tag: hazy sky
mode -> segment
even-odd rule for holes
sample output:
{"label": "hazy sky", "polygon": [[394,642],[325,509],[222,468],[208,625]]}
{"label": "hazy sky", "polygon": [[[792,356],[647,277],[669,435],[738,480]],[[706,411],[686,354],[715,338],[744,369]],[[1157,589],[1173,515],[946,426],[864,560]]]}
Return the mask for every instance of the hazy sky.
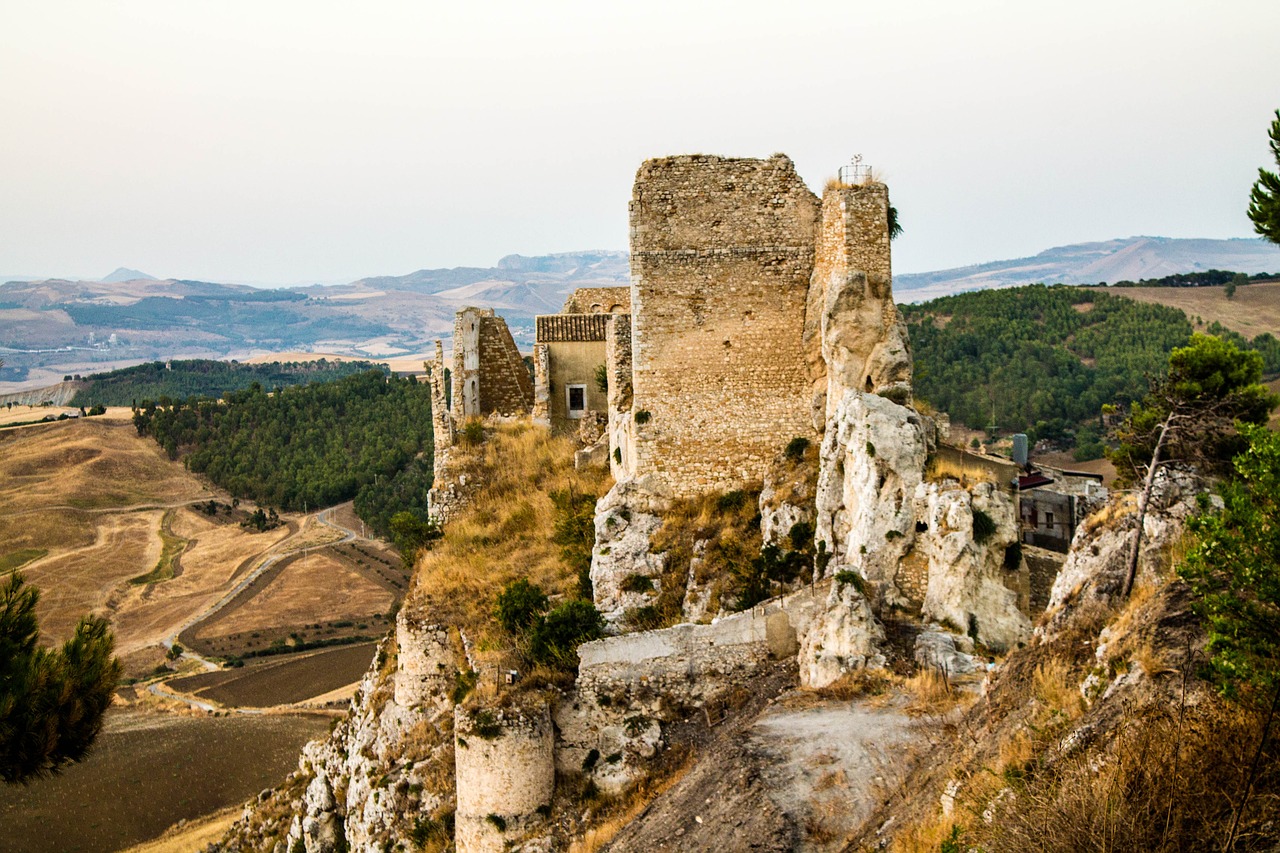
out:
{"label": "hazy sky", "polygon": [[627,204],[636,167],[647,157],[695,152],[762,157],[786,151],[815,191],[856,151],[883,172],[906,229],[895,245],[895,271],[914,272],[1033,253],[1053,245],[1131,235],[1252,237],[1244,210],[1257,167],[1269,165],[1265,131],[1280,103],[1280,1],[1193,2],[745,2],[371,2],[81,2],[0,0],[0,273],[100,277],[121,264],[162,276],[274,283],[343,280],[443,266],[493,264],[502,254],[627,247]]}

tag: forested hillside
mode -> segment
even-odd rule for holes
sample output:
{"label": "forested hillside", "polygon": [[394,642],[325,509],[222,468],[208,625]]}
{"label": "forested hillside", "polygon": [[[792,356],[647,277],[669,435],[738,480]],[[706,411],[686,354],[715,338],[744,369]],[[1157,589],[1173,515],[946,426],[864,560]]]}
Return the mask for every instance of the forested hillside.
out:
{"label": "forested hillside", "polygon": [[148,400],[157,401],[164,397],[174,400],[195,396],[215,398],[229,392],[245,389],[256,383],[270,389],[315,382],[325,382],[380,368],[371,362],[318,360],[309,362],[277,362],[253,364],[202,359],[165,362],[154,361],[122,369],[91,375],[87,378],[88,386],[79,390],[70,404],[74,406],[133,406]]}
{"label": "forested hillside", "polygon": [[[976,429],[994,422],[1001,430],[1025,431],[1032,437],[1084,443],[1097,442],[1100,411],[1105,403],[1126,404],[1146,392],[1148,377],[1166,366],[1169,351],[1189,340],[1193,328],[1183,313],[1175,309],[1139,303],[1090,290],[1058,286],[1031,285],[1026,287],[968,293],[903,307],[916,363],[915,384],[918,395],[957,421]],[[1092,426],[1077,435],[1080,425]]]}
{"label": "forested hillside", "polygon": [[[1033,441],[1044,437],[1079,449],[1081,458],[1100,455],[1100,415],[1103,404],[1113,403],[1123,408],[1146,392],[1149,378],[1166,370],[1169,351],[1188,342],[1193,328],[1183,311],[1160,305],[1141,303],[1092,288],[1034,285],[1023,287],[967,293],[900,307],[909,329],[915,362],[916,395],[970,428],[982,428],[994,422],[1001,432],[1026,431]],[[1215,324],[1206,330],[1262,353],[1268,373],[1280,372],[1280,342],[1267,333],[1250,341]]]}
{"label": "forested hillside", "polygon": [[153,436],[173,459],[181,457],[192,472],[202,473],[237,497],[252,499],[262,505],[291,510],[315,509],[355,498],[357,511],[378,533],[387,534],[390,514],[406,510],[425,518],[427,491],[432,481],[430,387],[412,377],[400,378],[374,370],[331,382],[289,387],[269,395],[260,384],[226,395],[222,402],[195,396],[166,407],[148,403],[137,411],[134,421],[140,434]]}

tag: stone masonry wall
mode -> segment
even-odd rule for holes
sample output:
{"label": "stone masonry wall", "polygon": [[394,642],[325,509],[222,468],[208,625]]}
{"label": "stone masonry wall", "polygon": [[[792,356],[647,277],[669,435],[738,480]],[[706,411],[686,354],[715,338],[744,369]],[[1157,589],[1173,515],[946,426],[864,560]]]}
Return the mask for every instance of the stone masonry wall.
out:
{"label": "stone masonry wall", "polygon": [[551,802],[555,782],[554,733],[548,706],[538,708],[470,709],[459,706],[455,710],[457,812],[455,836],[458,853],[499,853],[506,850],[507,839],[518,836],[538,821],[537,810]]}
{"label": "stone masonry wall", "polygon": [[498,413],[504,415],[528,414],[534,401],[532,380],[504,319],[496,316],[480,318],[480,405],[482,414]]}
{"label": "stone masonry wall", "polygon": [[889,193],[885,184],[871,183],[860,185],[830,185],[824,193],[813,275],[808,297],[803,338],[806,362],[813,385],[814,422],[831,416],[846,390],[874,392],[899,384],[909,395],[911,375],[911,358],[906,331],[892,298],[890,242],[888,222]]}
{"label": "stone masonry wall", "polygon": [[605,360],[608,381],[607,406],[611,473],[616,481],[634,475],[635,422],[632,411],[633,397],[632,370],[632,318],[628,313],[611,318],[606,333]]}
{"label": "stone masonry wall", "polygon": [[630,313],[630,287],[607,287],[605,288],[577,288],[566,301],[561,311],[561,314]]}
{"label": "stone masonry wall", "polygon": [[693,495],[761,480],[772,457],[793,437],[813,434],[810,413],[811,396],[801,344],[806,300],[812,273],[818,204],[787,157],[778,154],[767,160],[735,159],[698,155],[649,160],[638,171],[631,204],[634,416],[636,420],[635,476],[653,475],[656,486],[674,495]]}

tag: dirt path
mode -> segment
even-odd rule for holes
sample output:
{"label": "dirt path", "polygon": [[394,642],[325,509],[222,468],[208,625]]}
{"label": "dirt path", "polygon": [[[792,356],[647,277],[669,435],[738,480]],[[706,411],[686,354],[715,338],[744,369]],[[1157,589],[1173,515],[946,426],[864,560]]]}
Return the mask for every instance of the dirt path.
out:
{"label": "dirt path", "polygon": [[771,800],[802,829],[799,850],[822,851],[839,849],[845,836],[868,818],[887,792],[900,784],[924,740],[915,721],[901,710],[906,700],[883,701],[878,697],[859,701],[832,701],[810,708],[791,710],[776,705],[763,714],[749,732],[751,746],[774,758],[764,765],[763,773]]}

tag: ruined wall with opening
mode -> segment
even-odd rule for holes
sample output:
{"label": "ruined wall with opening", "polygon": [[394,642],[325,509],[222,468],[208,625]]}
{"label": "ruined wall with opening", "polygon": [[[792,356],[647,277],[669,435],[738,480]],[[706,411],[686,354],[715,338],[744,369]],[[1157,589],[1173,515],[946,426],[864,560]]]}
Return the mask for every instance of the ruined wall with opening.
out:
{"label": "ruined wall with opening", "polygon": [[572,314],[629,313],[631,308],[630,287],[606,287],[604,288],[578,288],[569,297],[561,310],[561,314]]}
{"label": "ruined wall with opening", "polygon": [[453,342],[452,411],[455,424],[474,416],[486,416],[490,414],[514,415],[529,413],[533,405],[533,384],[504,319],[495,315],[494,310],[468,307],[459,311],[456,316]]}
{"label": "ruined wall with opening", "polygon": [[814,434],[810,416],[811,395],[801,343],[819,211],[818,202],[783,154],[762,160],[695,155],[649,160],[638,171],[630,208],[633,330],[633,396],[636,476],[653,475],[653,484],[675,495],[693,495],[761,480],[773,455],[793,437]]}

